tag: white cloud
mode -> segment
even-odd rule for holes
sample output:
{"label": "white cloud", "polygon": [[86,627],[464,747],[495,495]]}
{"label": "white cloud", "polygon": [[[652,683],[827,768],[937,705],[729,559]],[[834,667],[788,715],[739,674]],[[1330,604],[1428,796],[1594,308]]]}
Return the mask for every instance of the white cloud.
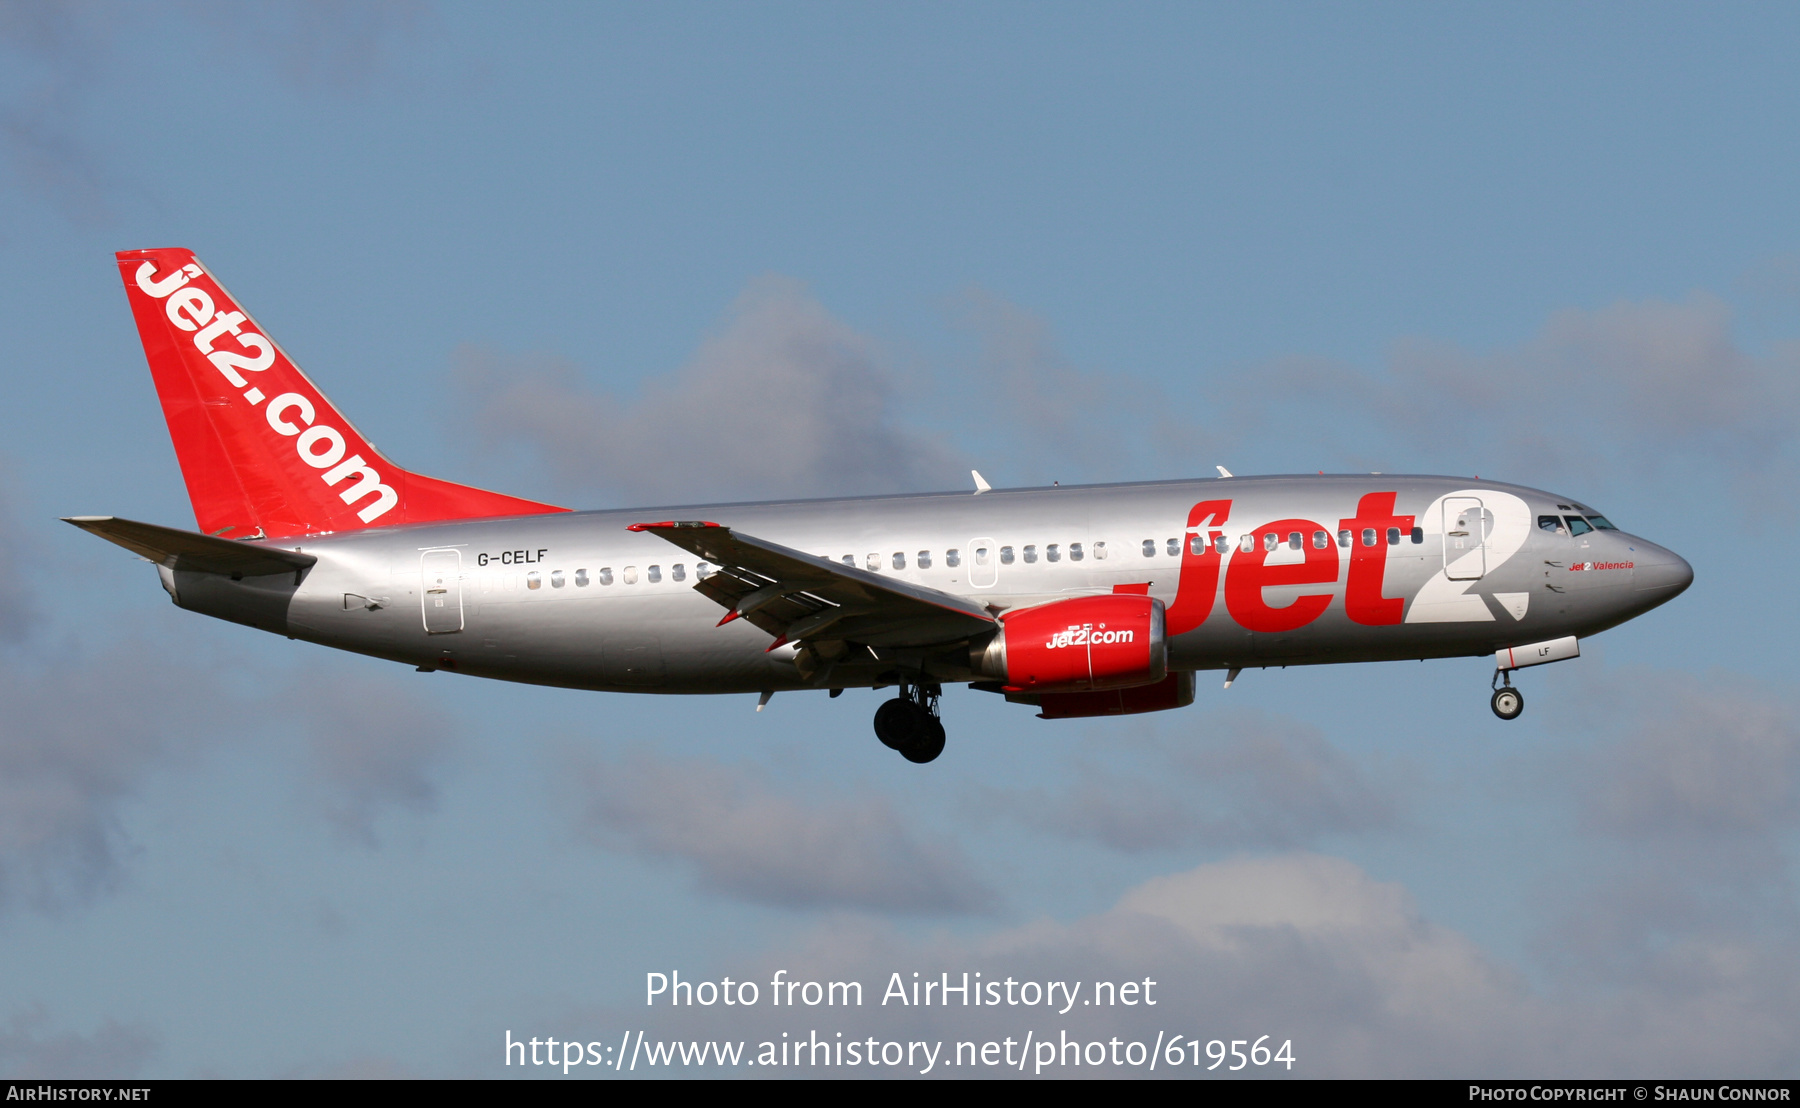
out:
{"label": "white cloud", "polygon": [[78,901],[110,885],[120,873],[119,811],[152,772],[193,751],[211,731],[199,717],[199,705],[212,700],[210,675],[200,669],[165,665],[149,647],[127,645],[90,658],[70,653],[33,665],[9,664],[0,668],[0,698],[8,707],[0,719],[0,904],[28,903],[47,908]]}
{"label": "white cloud", "polygon": [[1551,314],[1536,336],[1522,343],[1481,353],[1423,337],[1398,341],[1380,373],[1321,359],[1292,358],[1241,373],[1234,427],[1250,436],[1280,425],[1289,436],[1316,442],[1351,468],[1391,468],[1396,459],[1422,456],[1449,472],[1504,474],[1515,480],[1566,483],[1577,473],[1588,482],[1658,474],[1697,464],[1752,488],[1788,471],[1797,430],[1795,394],[1800,348],[1788,343],[1758,353],[1739,344],[1732,308],[1711,294],[1696,293],[1682,301],[1619,302],[1600,309],[1562,309]]}
{"label": "white cloud", "polygon": [[581,827],[599,842],[620,844],[644,855],[682,859],[692,865],[702,887],[741,900],[792,908],[853,908],[902,913],[937,914],[982,911],[992,906],[993,894],[972,873],[962,853],[947,841],[922,838],[910,830],[886,799],[878,795],[822,795],[815,786],[803,800],[774,791],[755,771],[708,762],[665,760],[639,748],[618,761],[573,761],[566,779],[575,789]]}
{"label": "white cloud", "polygon": [[563,491],[576,496],[603,487],[629,503],[693,503],[707,500],[914,491],[957,484],[966,465],[939,440],[901,425],[894,380],[875,342],[838,320],[791,279],[767,275],[752,282],[688,363],[670,375],[648,380],[637,398],[618,398],[589,390],[569,363],[550,357],[518,358],[466,347],[457,352],[457,376],[472,404],[475,428],[492,445],[516,448],[547,466]]}
{"label": "white cloud", "polygon": [[[1314,727],[1267,713],[1244,711],[1212,714],[1180,723],[1154,722],[1147,738],[1128,742],[1108,741],[1105,763],[1087,753],[1078,758],[1065,790],[988,788],[973,807],[1003,812],[1033,827],[1127,851],[1168,850],[1196,844],[1241,848],[1305,846],[1326,835],[1387,829],[1398,824],[1399,803],[1392,790],[1367,774]],[[1205,743],[1193,742],[1194,733],[1206,736]],[[1120,762],[1133,767],[1120,773]]]}
{"label": "white cloud", "polygon": [[981,401],[962,409],[979,420],[962,431],[971,443],[979,443],[990,471],[1016,473],[1020,483],[1170,478],[1212,471],[1197,458],[1213,437],[1148,378],[1078,366],[1061,351],[1046,319],[989,291],[977,288],[966,291],[954,303],[954,322],[977,339],[979,354],[955,373],[957,393],[975,392]]}
{"label": "white cloud", "polygon": [[312,774],[311,795],[329,822],[345,837],[371,847],[377,845],[376,822],[388,810],[428,813],[436,806],[438,776],[444,771],[457,730],[451,720],[422,696],[397,686],[398,670],[372,675],[344,667],[327,673],[315,667],[296,676],[284,698],[285,716],[299,722],[306,734],[306,755]]}
{"label": "white cloud", "polygon": [[1718,673],[1702,680],[1680,672],[1612,674],[1602,696],[1623,718],[1611,725],[1616,735],[1589,759],[1581,783],[1589,802],[1583,808],[1590,826],[1620,836],[1693,836],[1765,834],[1800,820],[1800,724],[1791,705],[1751,680]]}
{"label": "white cloud", "polygon": [[106,1020],[90,1034],[50,1030],[50,1013],[41,1005],[34,1005],[15,1013],[0,1030],[0,1069],[12,1080],[117,1079],[135,1077],[159,1048],[158,1038],[143,1025]]}
{"label": "white cloud", "polygon": [[[764,1040],[834,1038],[939,1042],[952,1057],[958,1042],[1046,1042],[1137,1042],[1148,1048],[1162,1035],[1207,1042],[1268,1036],[1271,1049],[1291,1040],[1295,1077],[1344,1077],[1783,1076],[1796,1060],[1793,959],[1768,949],[1695,942],[1653,974],[1612,987],[1537,989],[1462,934],[1424,918],[1406,888],[1379,880],[1343,858],[1297,853],[1231,859],[1152,879],[1128,891],[1109,910],[1067,922],[1040,920],[981,933],[915,935],[865,919],[835,918],[763,954],[686,975],[758,982],[764,998],[756,1008],[637,1008],[589,1013],[590,1025],[612,1027],[628,1017],[653,1038]],[[1075,1005],[914,1006],[881,1002],[890,981],[961,980],[965,971],[983,981],[1079,984]],[[767,986],[779,970],[790,980],[862,982],[861,1007],[773,1007]],[[1094,1004],[1094,982],[1148,981],[1154,1005]],[[1148,1071],[1067,1066],[1044,1072],[1072,1076],[1148,1076]],[[782,1076],[871,1076],[871,1072],[822,1067],[782,1070]],[[958,1076],[1018,1076],[1019,1070],[963,1067]],[[564,1009],[556,1024],[563,1034],[586,1033]],[[1192,1047],[1182,1072],[1194,1072]]]}

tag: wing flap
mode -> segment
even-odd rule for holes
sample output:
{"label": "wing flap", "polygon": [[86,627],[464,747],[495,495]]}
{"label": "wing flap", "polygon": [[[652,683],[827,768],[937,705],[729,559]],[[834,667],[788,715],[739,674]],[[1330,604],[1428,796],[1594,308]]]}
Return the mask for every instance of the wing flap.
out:
{"label": "wing flap", "polygon": [[108,516],[76,516],[63,520],[169,569],[241,576],[254,576],[293,572],[316,564],[317,557],[305,553]]}
{"label": "wing flap", "polygon": [[992,629],[996,618],[975,603],[942,591],[831,561],[705,521],[633,524],[630,530],[651,533],[720,567],[693,587],[729,610],[726,621],[739,616],[783,642],[825,637],[849,639],[884,646],[917,646],[953,642]]}

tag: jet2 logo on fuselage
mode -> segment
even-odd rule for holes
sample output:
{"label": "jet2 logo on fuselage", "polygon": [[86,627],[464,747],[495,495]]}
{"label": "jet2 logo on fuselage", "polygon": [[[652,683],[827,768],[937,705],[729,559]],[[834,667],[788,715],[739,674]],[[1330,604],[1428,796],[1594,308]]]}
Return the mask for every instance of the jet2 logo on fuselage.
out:
{"label": "jet2 logo on fuselage", "polygon": [[[1360,496],[1353,516],[1341,519],[1333,530],[1313,520],[1292,518],[1269,521],[1250,530],[1251,543],[1245,548],[1228,543],[1224,530],[1205,529],[1228,522],[1232,500],[1205,501],[1191,508],[1176,595],[1168,611],[1170,636],[1184,633],[1205,624],[1221,591],[1232,621],[1253,632],[1287,633],[1318,620],[1330,607],[1342,586],[1344,613],[1352,622],[1367,626],[1399,625],[1407,619],[1408,599],[1384,594],[1393,533],[1412,534],[1422,517],[1396,512],[1397,491],[1380,491]],[[1435,583],[1448,586],[1464,604],[1426,618],[1436,621],[1492,618],[1478,598],[1461,595],[1473,581],[1428,582],[1420,597]],[[1318,592],[1304,593],[1277,607],[1266,602],[1265,590],[1276,586],[1326,585]],[[1517,551],[1489,536],[1494,558],[1489,572]],[[1331,537],[1320,544],[1313,536],[1333,531],[1351,536],[1347,548]],[[1596,568],[1625,568],[1623,563],[1597,563]],[[1293,556],[1272,560],[1279,551]]]}

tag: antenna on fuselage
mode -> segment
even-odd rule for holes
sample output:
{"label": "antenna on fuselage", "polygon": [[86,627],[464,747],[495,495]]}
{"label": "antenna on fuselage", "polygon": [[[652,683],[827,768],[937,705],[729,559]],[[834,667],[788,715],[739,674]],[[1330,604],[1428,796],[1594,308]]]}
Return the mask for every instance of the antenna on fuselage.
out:
{"label": "antenna on fuselage", "polygon": [[1230,478],[1235,476],[1222,465],[1216,465],[1215,467],[1218,471],[1221,478]]}
{"label": "antenna on fuselage", "polygon": [[979,495],[986,492],[991,491],[991,486],[978,471],[972,469],[971,474],[976,486],[974,495]]}

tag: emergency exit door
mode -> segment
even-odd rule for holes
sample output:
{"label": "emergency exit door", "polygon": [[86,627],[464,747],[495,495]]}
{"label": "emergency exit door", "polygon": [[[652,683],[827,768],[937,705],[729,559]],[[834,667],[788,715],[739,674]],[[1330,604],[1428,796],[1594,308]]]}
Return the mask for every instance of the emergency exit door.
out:
{"label": "emergency exit door", "polygon": [[421,559],[422,577],[422,601],[424,628],[430,634],[458,632],[463,629],[462,586],[460,567],[460,549],[442,549],[424,552]]}

